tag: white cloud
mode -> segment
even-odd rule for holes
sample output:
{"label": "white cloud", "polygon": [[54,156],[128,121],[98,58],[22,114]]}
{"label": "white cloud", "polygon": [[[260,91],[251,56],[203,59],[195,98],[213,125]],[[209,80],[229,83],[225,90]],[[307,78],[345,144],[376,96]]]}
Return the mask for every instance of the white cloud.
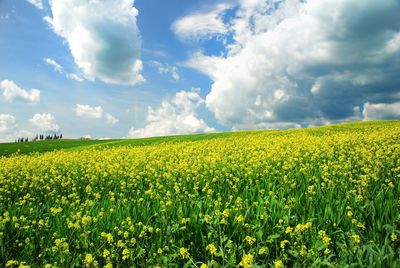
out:
{"label": "white cloud", "polygon": [[198,12],[187,15],[175,21],[172,26],[172,29],[176,35],[180,38],[184,40],[196,39],[209,38],[218,35],[226,34],[228,31],[228,26],[224,24],[223,17],[226,10],[232,7],[232,5],[224,3],[222,4],[220,3],[215,6],[213,10],[204,12]]}
{"label": "white cloud", "polygon": [[0,114],[0,132],[2,135],[8,133],[12,131],[16,128],[16,123],[15,117],[9,114]]}
{"label": "white cloud", "polygon": [[140,56],[141,38],[136,22],[137,10],[134,6],[134,0],[105,0],[101,1],[83,0],[50,0],[50,5],[52,13],[52,17],[45,17],[55,32],[66,40],[76,64],[82,71],[87,79],[91,80],[98,79],[106,83],[121,84],[135,84],[145,81],[141,73],[143,65]]}
{"label": "white cloud", "polygon": [[56,121],[56,120],[53,115],[49,113],[45,113],[41,114],[37,113],[28,121],[36,128],[37,131],[42,132],[56,132],[60,130],[60,128]]}
{"label": "white cloud", "polygon": [[16,140],[18,138],[22,138],[22,137],[31,139],[35,136],[34,135],[31,131],[19,129],[16,119],[13,115],[7,114],[0,114],[0,142],[12,142]]}
{"label": "white cloud", "polygon": [[106,113],[104,115],[105,122],[108,124],[113,125],[119,122],[119,120],[115,117],[110,114]]}
{"label": "white cloud", "polygon": [[71,80],[74,80],[79,82],[83,82],[85,80],[80,76],[78,75],[73,73],[69,73],[65,72],[63,67],[53,59],[49,58],[46,58],[42,60],[47,64],[51,66],[53,66],[54,70],[55,71],[63,75],[65,75],[65,77]]}
{"label": "white cloud", "polygon": [[77,104],[75,110],[77,116],[80,117],[90,118],[97,119],[104,119],[105,122],[110,125],[113,125],[119,122],[119,119],[108,113],[105,113],[102,107],[100,106],[91,107],[90,105]]}
{"label": "white cloud", "polygon": [[79,82],[83,82],[84,80],[82,77],[76,74],[72,73],[67,73],[66,76],[68,79],[74,80]]}
{"label": "white cloud", "polygon": [[163,64],[157,61],[152,61],[151,63],[156,66],[160,74],[169,74],[174,81],[179,81],[181,78],[178,68],[175,66],[171,66],[168,64]]}
{"label": "white cloud", "polygon": [[76,114],[78,117],[95,118],[102,118],[103,116],[103,108],[100,106],[92,107],[88,105],[77,104],[76,107],[75,112],[76,110]]}
{"label": "white cloud", "polygon": [[15,100],[24,102],[29,103],[38,103],[40,100],[40,91],[36,89],[26,90],[21,88],[15,84],[15,82],[8,80],[4,80],[0,82],[0,87],[3,91],[3,96],[6,101],[11,102],[15,101]]}
{"label": "white cloud", "polygon": [[204,100],[199,96],[199,89],[195,89],[191,91],[179,91],[170,101],[166,100],[163,101],[158,109],[155,110],[149,106],[145,127],[143,128],[136,129],[132,127],[129,132],[128,137],[137,138],[155,136],[178,135],[182,134],[205,133],[214,132],[215,130],[206,124],[203,119],[197,117],[196,111],[200,106],[204,104]]}
{"label": "white cloud", "polygon": [[39,9],[43,9],[44,8],[42,0],[26,0],[27,2],[33,5],[37,8]]}
{"label": "white cloud", "polygon": [[46,58],[42,60],[44,61],[44,62],[49,65],[53,66],[55,71],[59,73],[63,74],[63,67],[54,60],[49,58]]}
{"label": "white cloud", "polygon": [[364,120],[371,120],[392,119],[400,119],[400,102],[388,104],[382,103],[374,103],[376,104],[366,103],[364,105],[363,113],[364,117]]}
{"label": "white cloud", "polygon": [[[400,21],[397,16],[400,12],[400,4],[396,1],[379,2],[371,0],[361,2],[354,0],[300,1],[294,0],[278,1],[256,0],[238,0],[231,17],[225,17],[224,24],[227,31],[225,37],[231,37],[224,40],[225,50],[220,56],[206,55],[202,52],[194,53],[187,65],[204,73],[212,80],[211,90],[206,99],[206,107],[213,112],[219,122],[232,128],[277,126],[281,127],[305,125],[319,118],[333,122],[354,118],[354,107],[366,102],[387,102],[398,89],[400,63],[397,59],[400,55],[399,37]],[[219,18],[224,11],[215,6],[211,13],[216,13]]]}

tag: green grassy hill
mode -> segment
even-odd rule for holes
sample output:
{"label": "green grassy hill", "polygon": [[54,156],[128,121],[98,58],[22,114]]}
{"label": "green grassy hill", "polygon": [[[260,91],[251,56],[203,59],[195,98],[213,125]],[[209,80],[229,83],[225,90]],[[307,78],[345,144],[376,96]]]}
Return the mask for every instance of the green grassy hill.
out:
{"label": "green grassy hill", "polygon": [[312,135],[323,135],[330,132],[351,131],[355,129],[361,132],[363,128],[368,128],[372,126],[380,127],[385,124],[388,127],[399,123],[400,121],[371,121],[367,122],[347,123],[331,125],[322,127],[317,127],[302,129],[281,130],[261,130],[249,131],[227,132],[207,134],[182,135],[174,136],[157,137],[134,139],[91,140],[68,139],[60,140],[37,141],[24,143],[0,143],[0,156],[8,156],[16,153],[21,154],[28,154],[37,152],[42,153],[57,150],[78,150],[90,147],[105,147],[128,146],[134,147],[170,143],[175,143],[195,141],[232,137],[246,135],[256,134],[264,131],[268,131],[273,136],[287,135],[293,132],[304,131]]}

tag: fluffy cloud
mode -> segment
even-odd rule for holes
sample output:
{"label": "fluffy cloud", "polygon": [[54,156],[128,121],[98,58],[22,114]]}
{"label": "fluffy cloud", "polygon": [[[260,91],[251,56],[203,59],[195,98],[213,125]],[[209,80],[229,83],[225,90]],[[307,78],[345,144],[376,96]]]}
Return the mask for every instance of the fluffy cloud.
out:
{"label": "fluffy cloud", "polygon": [[119,120],[115,117],[108,113],[104,113],[103,108],[100,106],[92,107],[88,105],[78,104],[77,103],[75,110],[76,114],[78,117],[82,117],[98,119],[104,119],[107,124],[113,125],[119,122]]}
{"label": "fluffy cloud", "polygon": [[11,102],[15,101],[20,101],[28,103],[38,103],[40,100],[40,91],[36,89],[26,90],[21,88],[15,84],[15,82],[8,80],[4,80],[0,82],[0,87],[3,91],[3,96],[6,101]]}
{"label": "fluffy cloud", "polygon": [[52,114],[48,113],[45,113],[41,114],[35,114],[29,121],[35,128],[38,132],[58,132],[60,129],[59,125],[57,124],[56,120]]}
{"label": "fluffy cloud", "polygon": [[400,102],[388,104],[380,103],[372,104],[367,102],[364,106],[363,114],[365,120],[371,120],[392,119],[399,119],[400,117]]}
{"label": "fluffy cloud", "polygon": [[26,138],[33,139],[37,133],[52,133],[59,132],[60,128],[55,119],[54,116],[49,113],[45,113],[41,114],[35,114],[29,121],[31,126],[26,129],[22,129],[17,123],[17,121],[15,117],[9,114],[0,114],[0,142],[10,142],[15,140],[18,138]]}
{"label": "fluffy cloud", "polygon": [[53,59],[49,58],[46,58],[42,60],[47,64],[53,67],[55,71],[63,75],[65,75],[66,78],[80,82],[84,81],[84,79],[80,76],[76,74],[72,73],[69,73],[65,72],[63,67]]}
{"label": "fluffy cloud", "polygon": [[97,118],[102,118],[103,116],[103,110],[101,106],[92,107],[88,105],[77,104],[76,107],[75,112],[76,110],[76,114],[78,117]]}
{"label": "fluffy cloud", "polygon": [[150,62],[157,68],[160,74],[169,74],[174,81],[178,81],[181,79],[180,75],[176,66],[171,66],[167,64],[163,64],[159,62],[155,61]]}
{"label": "fluffy cloud", "polygon": [[170,101],[166,100],[163,101],[158,109],[155,110],[149,106],[146,122],[146,126],[143,128],[136,129],[132,127],[129,132],[128,137],[137,138],[153,136],[178,135],[182,134],[205,133],[214,132],[215,130],[207,125],[204,120],[197,117],[196,111],[200,106],[204,104],[204,100],[199,96],[199,89],[195,89],[191,91],[179,91]]}
{"label": "fluffy cloud", "polygon": [[34,137],[34,133],[30,131],[26,130],[21,130],[18,126],[16,119],[13,115],[7,114],[0,114],[0,142],[11,142],[17,139],[22,137],[30,139]]}
{"label": "fluffy cloud", "polygon": [[9,114],[0,114],[0,133],[3,135],[12,132],[16,127],[15,121],[16,123],[15,117]]}
{"label": "fluffy cloud", "polygon": [[[227,17],[226,10],[216,6],[213,12],[223,21],[226,29],[225,50],[222,56],[205,55],[201,52],[195,53],[187,64],[209,76],[212,81],[211,91],[206,98],[206,107],[214,113],[219,122],[235,129],[270,126],[283,127],[300,125],[305,126],[317,121],[333,122],[363,118],[354,114],[355,109],[368,102],[386,104],[400,100],[396,94],[399,90],[400,80],[400,21],[397,16],[400,12],[400,2],[393,0],[381,2],[370,0],[360,2],[356,0],[299,1],[295,0],[279,1],[255,0],[250,1],[240,0]],[[203,35],[187,29],[186,35]],[[367,105],[367,111],[373,107]],[[378,118],[387,118],[384,114]]]}
{"label": "fluffy cloud", "polygon": [[119,120],[115,117],[110,114],[106,113],[104,115],[105,122],[108,124],[113,125],[119,122]]}
{"label": "fluffy cloud", "polygon": [[37,8],[39,9],[43,9],[44,7],[43,8],[43,4],[42,0],[25,0],[28,2],[33,5]]}
{"label": "fluffy cloud", "polygon": [[172,29],[176,35],[180,38],[184,40],[208,38],[218,35],[226,34],[228,31],[228,27],[224,24],[223,17],[225,11],[233,5],[227,4],[217,4],[213,10],[205,12],[198,12],[190,14],[179,19],[174,22],[172,26]]}
{"label": "fluffy cloud", "polygon": [[55,32],[66,40],[76,64],[82,71],[87,79],[92,80],[97,78],[106,83],[123,84],[135,84],[145,81],[141,74],[142,68],[142,62],[140,58],[141,37],[136,22],[137,10],[134,6],[134,0],[106,0],[102,1],[82,0],[50,0],[50,5],[52,13],[52,17],[45,17]]}

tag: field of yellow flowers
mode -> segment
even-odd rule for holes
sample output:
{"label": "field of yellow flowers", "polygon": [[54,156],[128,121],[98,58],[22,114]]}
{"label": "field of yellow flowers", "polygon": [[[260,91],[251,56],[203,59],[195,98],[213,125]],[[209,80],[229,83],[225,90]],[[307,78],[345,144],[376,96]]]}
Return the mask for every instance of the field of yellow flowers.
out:
{"label": "field of yellow flowers", "polygon": [[400,121],[388,121],[338,125],[329,127],[282,131],[261,131],[239,132],[207,140],[190,141],[143,146],[96,147],[73,151],[61,151],[0,157],[0,266],[11,267],[271,267],[351,266],[386,267],[400,267]]}

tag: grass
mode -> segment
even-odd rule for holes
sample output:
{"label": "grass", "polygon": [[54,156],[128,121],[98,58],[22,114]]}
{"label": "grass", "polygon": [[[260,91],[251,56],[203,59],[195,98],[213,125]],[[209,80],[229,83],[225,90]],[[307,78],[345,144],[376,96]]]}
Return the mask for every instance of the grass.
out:
{"label": "grass", "polygon": [[232,134],[228,133],[196,134],[198,135],[185,135],[161,137],[156,137],[136,139],[122,139],[100,140],[84,140],[72,139],[56,140],[36,141],[20,143],[0,143],[0,156],[9,156],[16,153],[20,154],[43,153],[62,149],[67,151],[72,150],[79,150],[91,147],[95,147],[99,148],[106,147],[127,146],[131,146],[135,147],[171,143],[177,143],[189,141],[198,141],[219,138],[225,137]]}

